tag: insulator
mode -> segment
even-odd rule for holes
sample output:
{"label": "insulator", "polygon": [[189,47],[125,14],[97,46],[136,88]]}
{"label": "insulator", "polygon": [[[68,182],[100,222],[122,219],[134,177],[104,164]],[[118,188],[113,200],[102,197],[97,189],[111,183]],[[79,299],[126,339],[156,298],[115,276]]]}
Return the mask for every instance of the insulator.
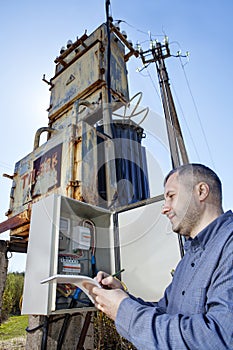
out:
{"label": "insulator", "polygon": [[142,48],[140,44],[141,43],[138,43],[136,44],[134,49],[139,52],[142,52]]}
{"label": "insulator", "polygon": [[129,45],[132,46],[133,46],[133,42],[130,40],[128,40]]}
{"label": "insulator", "polygon": [[72,45],[72,41],[70,40],[68,40],[67,43],[67,48],[68,48]]}
{"label": "insulator", "polygon": [[169,40],[168,36],[165,35],[164,40],[164,44],[168,44]]}
{"label": "insulator", "polygon": [[122,31],[122,35],[126,38],[125,39],[127,38],[127,33],[124,31]]}
{"label": "insulator", "polygon": [[63,54],[65,51],[66,50],[64,46],[60,49],[60,54]]}

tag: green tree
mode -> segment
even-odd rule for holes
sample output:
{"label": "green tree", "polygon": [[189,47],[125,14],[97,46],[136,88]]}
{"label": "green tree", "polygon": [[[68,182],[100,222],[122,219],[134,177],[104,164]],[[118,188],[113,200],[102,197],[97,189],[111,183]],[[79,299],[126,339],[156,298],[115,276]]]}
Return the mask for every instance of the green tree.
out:
{"label": "green tree", "polygon": [[20,302],[23,291],[24,277],[24,273],[21,273],[16,272],[12,273],[9,273],[7,276],[5,288],[3,295],[2,306],[2,320],[4,321],[11,315],[19,315],[20,313]]}

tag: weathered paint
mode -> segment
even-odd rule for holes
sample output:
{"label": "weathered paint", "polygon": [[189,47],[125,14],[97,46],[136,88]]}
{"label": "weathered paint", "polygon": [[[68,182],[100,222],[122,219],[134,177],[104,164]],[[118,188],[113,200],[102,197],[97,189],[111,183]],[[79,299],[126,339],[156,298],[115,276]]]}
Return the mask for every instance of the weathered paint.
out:
{"label": "weathered paint", "polygon": [[[103,82],[106,89],[107,73],[107,34],[105,24],[103,24],[88,37],[77,46],[79,39],[73,44],[76,50],[70,51],[67,56],[61,55],[62,60],[58,58],[55,62],[58,62],[55,75],[51,80],[52,85],[49,112],[49,118],[51,122],[63,111],[71,106],[75,100],[82,98],[82,99],[89,98],[91,91],[95,88],[100,89]],[[112,90],[116,95],[121,96],[121,100],[128,101],[129,97],[126,66],[124,58],[124,46],[119,40],[115,40],[116,38],[115,34],[111,34],[111,54]]]}
{"label": "weathered paint", "polygon": [[[11,229],[11,236],[27,236],[24,229],[17,229],[30,222],[30,208],[33,203],[52,193],[56,193],[61,194],[93,204],[98,203],[98,194],[97,177],[93,176],[97,173],[97,142],[96,129],[82,121],[75,125],[71,124],[59,132],[47,142],[36,149],[21,160],[16,163],[11,194],[10,207],[8,213],[8,220],[0,224],[0,233]],[[27,232],[29,228],[27,225]]]}
{"label": "weathered paint", "polygon": [[97,173],[98,169],[97,158],[97,138],[96,129],[92,127],[88,124],[84,122],[80,122],[77,130],[78,134],[78,138],[79,142],[76,143],[76,147],[75,160],[74,162],[75,166],[74,170],[74,174],[76,178],[80,179],[80,184],[75,189],[75,193],[74,198],[84,201],[88,203],[98,205],[99,202],[98,197],[98,182]]}
{"label": "weathered paint", "polygon": [[[50,81],[51,98],[48,117],[49,118],[48,127],[40,128],[35,136],[34,150],[22,159],[16,163],[10,197],[10,207],[7,215],[9,219],[0,225],[0,231],[4,231],[6,227],[11,230],[11,236],[22,236],[26,239],[28,227],[24,226],[29,222],[22,222],[19,216],[23,213],[27,213],[30,221],[30,210],[33,203],[52,193],[62,194],[91,204],[108,206],[115,197],[117,190],[115,171],[112,166],[107,166],[104,175],[107,192],[107,202],[103,203],[98,192],[98,157],[102,154],[103,162],[109,163],[108,159],[114,159],[114,143],[103,136],[103,148],[99,147],[97,140],[97,133],[95,123],[105,118],[105,105],[108,100],[107,87],[107,47],[108,43],[106,26],[104,23],[90,35],[85,34],[73,44],[55,60],[56,65],[54,77]],[[115,107],[113,102],[113,110],[120,107],[129,100],[125,50],[126,46],[132,55],[134,51],[120,33],[120,41],[116,36],[117,29],[112,26],[111,41],[111,93],[114,101],[119,101]],[[47,142],[39,146],[40,133],[46,130],[50,138]]]}

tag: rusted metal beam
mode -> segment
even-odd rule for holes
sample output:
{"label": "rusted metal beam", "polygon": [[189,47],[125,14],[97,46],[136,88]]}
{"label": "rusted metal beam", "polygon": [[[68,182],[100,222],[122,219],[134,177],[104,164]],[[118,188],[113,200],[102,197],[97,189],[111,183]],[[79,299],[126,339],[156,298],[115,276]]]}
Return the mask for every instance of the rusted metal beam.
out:
{"label": "rusted metal beam", "polygon": [[[114,32],[117,36],[125,45],[129,50],[131,54],[130,55],[130,56],[133,55],[136,57],[140,56],[139,55],[139,52],[132,47],[132,46],[120,31],[111,23],[110,22],[110,27],[112,32]],[[125,57],[126,58],[127,54]],[[125,60],[126,62],[126,59]]]}
{"label": "rusted metal beam", "polygon": [[11,237],[12,235],[15,236],[24,237],[28,237],[29,235],[30,224],[26,224],[24,225],[19,227],[15,229],[14,228],[12,233],[11,231]]}
{"label": "rusted metal beam", "polygon": [[62,64],[62,65],[64,68],[69,64],[65,61],[63,61],[65,60],[59,57],[55,60],[59,63]]}
{"label": "rusted metal beam", "polygon": [[27,210],[10,218],[0,223],[0,233],[2,233],[6,231],[11,229],[15,229],[19,227],[29,223],[30,221],[30,217],[29,210]]}
{"label": "rusted metal beam", "polygon": [[126,63],[133,54],[134,56],[134,52],[130,51],[124,56],[124,60]]}
{"label": "rusted metal beam", "polygon": [[22,240],[23,241],[19,241],[15,242],[17,241],[8,242],[8,250],[11,252],[22,253],[26,253],[27,251],[27,242]]}
{"label": "rusted metal beam", "polygon": [[58,57],[56,58],[54,62],[57,63],[61,61],[59,60],[61,60],[68,56],[69,54],[70,53],[76,48],[81,45],[85,47],[87,46],[84,43],[84,42],[88,37],[85,30],[85,33],[77,40],[68,48],[65,51],[65,52]]}
{"label": "rusted metal beam", "polygon": [[98,80],[90,86],[89,86],[76,96],[70,101],[58,110],[53,113],[53,114],[49,116],[49,126],[52,127],[53,123],[58,119],[60,118],[62,114],[66,113],[70,110],[68,109],[72,109],[74,102],[79,99],[85,99],[87,94],[89,95],[94,93],[94,92],[99,90],[101,87],[106,85],[104,81],[99,79],[100,80]]}
{"label": "rusted metal beam", "polygon": [[56,77],[63,72],[63,70],[71,65],[83,55],[97,43],[101,41],[98,39],[92,43],[88,46],[83,44],[84,49],[78,53],[77,53],[73,59],[68,62],[64,61],[64,59],[60,56],[54,61],[63,65],[63,68],[57,72],[53,78],[52,77],[51,81]]}

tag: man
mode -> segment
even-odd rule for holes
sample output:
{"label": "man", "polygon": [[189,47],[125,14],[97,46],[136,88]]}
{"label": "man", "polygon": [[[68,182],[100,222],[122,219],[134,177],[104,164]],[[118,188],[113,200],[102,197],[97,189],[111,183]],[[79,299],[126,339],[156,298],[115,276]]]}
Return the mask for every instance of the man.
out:
{"label": "man", "polygon": [[169,349],[181,350],[186,349],[210,350],[217,349],[233,349],[233,213],[229,211],[223,214],[222,205],[222,194],[221,183],[218,177],[212,170],[201,164],[188,164],[171,171],[165,179],[165,201],[162,211],[171,222],[173,231],[185,237],[185,255],[176,268],[172,282],[167,288],[162,299],[156,303],[148,303],[129,294],[124,291],[119,281],[103,272],[98,272],[97,280],[112,289],[96,288],[91,290],[97,308],[105,313],[115,321],[117,331],[141,350],[158,349],[164,350]]}

